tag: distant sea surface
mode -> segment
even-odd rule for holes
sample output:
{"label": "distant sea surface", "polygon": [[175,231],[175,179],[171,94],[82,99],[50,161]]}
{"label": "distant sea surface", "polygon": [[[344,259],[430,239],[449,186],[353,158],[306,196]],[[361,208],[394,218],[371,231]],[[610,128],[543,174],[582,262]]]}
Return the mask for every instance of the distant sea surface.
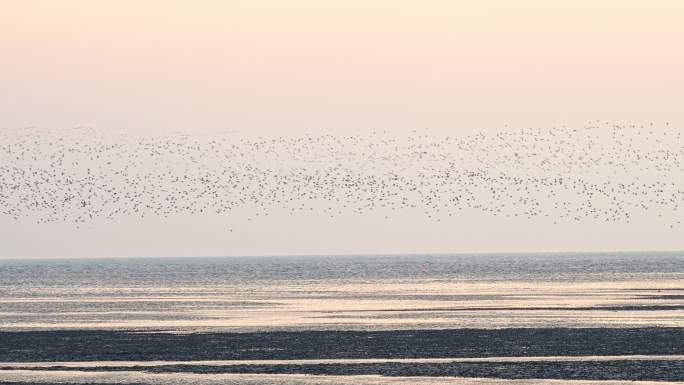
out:
{"label": "distant sea surface", "polygon": [[308,330],[312,329],[355,330],[449,328],[652,326],[684,326],[684,253],[612,253],[608,254],[531,254],[269,257],[96,259],[62,260],[0,260],[0,326],[5,330],[72,328],[84,329],[227,330]]}
{"label": "distant sea surface", "polygon": [[[230,257],[13,260],[0,260],[0,360],[0,383],[73,383],[284,383],[291,384],[336,383],[391,384],[406,383],[513,384],[552,380],[567,384],[585,380],[625,381],[654,380],[673,383],[684,380],[684,333],[684,253],[577,253],[418,255],[384,256]],[[162,348],[165,341],[185,347],[170,353]]]}

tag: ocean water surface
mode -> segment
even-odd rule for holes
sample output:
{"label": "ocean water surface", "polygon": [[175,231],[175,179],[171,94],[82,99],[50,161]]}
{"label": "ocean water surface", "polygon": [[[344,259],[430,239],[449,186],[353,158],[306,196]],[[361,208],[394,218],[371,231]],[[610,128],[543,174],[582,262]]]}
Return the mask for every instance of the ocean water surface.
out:
{"label": "ocean water surface", "polygon": [[150,258],[19,260],[0,260],[0,383],[41,384],[403,384],[586,384],[591,383],[612,384],[683,383],[684,371],[684,253],[643,253],[569,253],[446,255],[181,258]]}
{"label": "ocean water surface", "polygon": [[258,330],[374,330],[444,328],[684,326],[684,253],[608,253],[604,254],[521,254],[286,257],[167,258],[52,260],[0,260],[0,327],[5,330],[75,329],[148,329],[172,331],[209,330],[251,331]]}

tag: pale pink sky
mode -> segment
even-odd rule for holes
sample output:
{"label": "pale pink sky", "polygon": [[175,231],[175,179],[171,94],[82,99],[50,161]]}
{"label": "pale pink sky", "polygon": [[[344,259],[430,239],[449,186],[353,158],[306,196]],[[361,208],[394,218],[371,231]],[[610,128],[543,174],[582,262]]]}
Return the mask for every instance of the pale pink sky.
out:
{"label": "pale pink sky", "polygon": [[618,121],[681,121],[680,102],[684,97],[684,3],[677,0],[580,0],[566,1],[500,0],[466,1],[453,0],[249,1],[125,0],[113,2],[81,0],[3,1],[0,17],[0,50],[2,58],[0,102],[2,127],[91,125],[100,128],[128,128],[137,130],[223,128],[269,132],[365,129],[409,129],[420,127],[449,130],[472,127],[499,127],[506,122],[517,125],[551,125],[599,119]]}
{"label": "pale pink sky", "polygon": [[[668,122],[683,127],[684,69],[684,2],[680,0],[419,0],[267,0],[129,0],[107,1],[77,0],[2,0],[0,7],[0,129],[30,126],[57,129],[88,125],[100,130],[129,130],[138,132],[234,130],[268,135],[320,132],[339,134],[377,129],[406,130],[425,127],[455,135],[478,129],[495,130],[507,124],[518,127],[580,124],[593,119],[633,123]],[[243,240],[232,240],[230,254],[331,252],[625,249],[670,249],[682,246],[675,234],[653,232],[646,241],[636,237],[645,227],[569,228],[545,229],[543,225],[466,220],[437,228],[410,217],[388,226],[374,218],[327,223],[302,218],[300,228],[317,230],[294,236],[278,222],[265,223]],[[15,241],[2,255],[97,255],[223,254],[227,245],[216,241],[224,233],[196,218],[175,222],[126,223],[85,232],[51,227],[19,227],[13,222],[0,218],[4,236]],[[200,232],[187,234],[188,222]],[[378,225],[387,227],[382,234],[373,234]],[[538,241],[540,231],[547,231],[543,241]],[[453,238],[454,232],[461,234],[460,244]],[[167,234],[185,234],[171,240]],[[101,244],[111,240],[104,252]]]}

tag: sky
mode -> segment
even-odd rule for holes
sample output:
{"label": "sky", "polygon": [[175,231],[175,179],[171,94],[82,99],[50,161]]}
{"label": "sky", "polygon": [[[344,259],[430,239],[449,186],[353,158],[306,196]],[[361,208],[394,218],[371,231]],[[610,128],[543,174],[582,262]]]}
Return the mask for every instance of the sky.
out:
{"label": "sky", "polygon": [[[89,126],[101,131],[157,135],[172,132],[198,133],[228,130],[268,136],[328,133],[336,135],[380,129],[398,133],[427,127],[441,134],[457,136],[479,131],[493,132],[504,127],[548,127],[562,124],[579,125],[594,119],[638,124],[655,122],[684,127],[681,103],[684,98],[684,2],[677,0],[575,0],[571,1],[495,0],[470,1],[450,0],[329,0],[248,1],[224,0],[124,0],[107,2],[84,0],[0,0],[0,130],[32,126],[63,131],[75,126]],[[654,228],[649,217],[630,225],[562,225],[549,229],[546,223],[509,221],[473,216],[438,225],[408,214],[387,224],[375,216],[329,219],[309,217],[272,219],[255,223],[234,218],[232,226],[244,229],[240,237],[226,237],[220,218],[125,219],[80,230],[58,224],[40,225],[0,217],[0,257],[318,254],[437,252],[625,250],[683,250],[680,233]]]}

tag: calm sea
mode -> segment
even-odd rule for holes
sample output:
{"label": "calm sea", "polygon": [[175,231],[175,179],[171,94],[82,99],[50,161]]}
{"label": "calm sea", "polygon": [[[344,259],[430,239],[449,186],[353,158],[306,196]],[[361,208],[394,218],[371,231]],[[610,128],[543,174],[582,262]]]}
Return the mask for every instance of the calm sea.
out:
{"label": "calm sea", "polygon": [[560,326],[575,327],[600,326],[684,326],[684,253],[622,253],[560,254],[527,254],[362,256],[78,259],[70,260],[0,260],[0,326],[3,330],[86,329],[149,329],[171,331],[216,330],[244,331],[263,330],[371,330],[474,327],[487,328]]}

